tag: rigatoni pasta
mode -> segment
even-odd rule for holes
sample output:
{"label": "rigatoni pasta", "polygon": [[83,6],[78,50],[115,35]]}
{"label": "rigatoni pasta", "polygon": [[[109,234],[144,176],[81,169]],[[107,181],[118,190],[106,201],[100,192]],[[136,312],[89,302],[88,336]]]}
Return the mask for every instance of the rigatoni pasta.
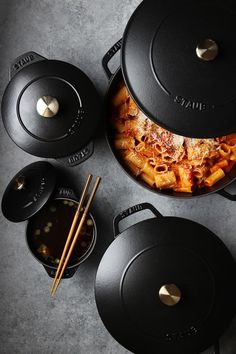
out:
{"label": "rigatoni pasta", "polygon": [[205,179],[205,184],[210,187],[210,186],[214,185],[214,184],[225,176],[225,175],[224,171],[220,168],[214,172],[209,176]]}
{"label": "rigatoni pasta", "polygon": [[130,96],[123,82],[122,82],[112,99],[111,123],[115,130],[114,139],[114,146],[124,163],[132,173],[153,188],[164,189],[171,189],[178,192],[191,193],[196,189],[204,187],[210,187],[225,176],[233,167],[236,162],[236,133],[227,136],[211,139],[200,139],[188,138],[174,134],[160,127],[143,114]]}
{"label": "rigatoni pasta", "polygon": [[124,134],[117,134],[115,140],[115,148],[119,150],[126,149],[135,148],[135,139],[131,137],[128,137]]}

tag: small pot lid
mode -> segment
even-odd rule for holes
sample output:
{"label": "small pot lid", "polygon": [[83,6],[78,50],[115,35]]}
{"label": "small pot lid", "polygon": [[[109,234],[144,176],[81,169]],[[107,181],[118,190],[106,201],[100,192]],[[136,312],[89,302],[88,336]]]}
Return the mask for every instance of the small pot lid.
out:
{"label": "small pot lid", "polygon": [[48,60],[31,51],[16,59],[15,64],[12,66],[11,73],[12,78],[5,91],[2,102],[2,116],[4,125],[9,135],[16,144],[28,153],[38,156],[45,157],[64,157],[76,152],[91,140],[99,121],[101,108],[99,96],[93,84],[87,76],[80,70],[76,67],[68,63],[56,60]]}
{"label": "small pot lid", "polygon": [[129,228],[116,238],[106,251],[102,259],[97,272],[95,293],[99,313],[106,327],[116,340],[130,351],[137,353],[155,353],[170,354],[199,353],[215,343],[232,319],[236,310],[236,282],[231,280],[236,278],[236,265],[230,253],[222,242],[211,232],[199,224],[185,219],[173,217],[161,217],[144,221]]}
{"label": "small pot lid", "polygon": [[4,216],[9,220],[15,222],[20,222],[28,219],[38,212],[46,203],[54,191],[56,180],[55,168],[49,162],[35,162],[25,167],[15,175],[8,185],[4,193],[2,200],[2,211]]}
{"label": "small pot lid", "polygon": [[236,131],[236,121],[235,117],[236,103],[236,90],[235,86],[236,76],[236,40],[234,35],[236,27],[236,5],[235,1],[210,0],[200,1],[190,1],[183,0],[176,2],[169,0],[151,0],[142,2],[132,16],[125,30],[122,48],[122,68],[125,81],[130,92],[136,102],[144,113],[159,125],[175,133],[185,136],[200,138],[223,136]]}

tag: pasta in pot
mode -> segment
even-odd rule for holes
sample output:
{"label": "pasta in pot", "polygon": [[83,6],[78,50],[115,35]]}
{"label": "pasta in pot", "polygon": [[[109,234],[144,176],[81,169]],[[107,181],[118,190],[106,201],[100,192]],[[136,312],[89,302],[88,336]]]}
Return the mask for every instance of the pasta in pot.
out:
{"label": "pasta in pot", "polygon": [[165,189],[170,189],[178,192],[191,193],[197,188],[210,187],[225,176],[233,167],[236,162],[236,133],[223,137],[208,139],[202,139],[188,138],[174,134],[162,128],[153,122],[141,112],[129,94],[125,84],[122,82],[112,99],[111,123],[115,130],[114,141],[114,146],[124,163],[132,173],[146,183],[152,188]]}

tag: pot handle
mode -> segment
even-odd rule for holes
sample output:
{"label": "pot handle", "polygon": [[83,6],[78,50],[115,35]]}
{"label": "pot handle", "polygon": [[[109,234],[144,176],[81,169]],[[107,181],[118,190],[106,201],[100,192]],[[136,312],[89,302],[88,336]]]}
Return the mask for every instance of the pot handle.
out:
{"label": "pot handle", "polygon": [[90,141],[87,145],[82,148],[82,149],[70,156],[61,158],[57,158],[56,160],[62,163],[68,167],[73,167],[77,165],[78,165],[86,160],[93,154],[94,150],[94,142],[92,141]]}
{"label": "pot handle", "polygon": [[234,194],[234,195],[228,192],[224,189],[221,190],[217,192],[217,193],[222,196],[231,201],[236,201],[236,194]]}
{"label": "pot handle", "polygon": [[137,205],[136,205],[127,209],[116,216],[113,221],[113,226],[114,238],[116,238],[120,233],[119,225],[120,221],[135,213],[139,212],[143,210],[149,210],[157,217],[162,217],[162,216],[159,212],[152,204],[148,203],[142,203]]}
{"label": "pot handle", "polygon": [[109,80],[112,77],[113,75],[108,66],[109,61],[110,61],[115,54],[121,49],[122,43],[122,38],[114,44],[105,55],[102,60],[102,65],[105,72]]}
{"label": "pot handle", "polygon": [[25,67],[30,65],[34,62],[45,60],[46,60],[46,58],[32,51],[25,53],[22,55],[18,57],[17,57],[11,65],[10,70],[10,80],[14,77],[16,73],[17,73]]}
{"label": "pot handle", "polygon": [[[75,273],[77,269],[77,267],[73,267],[73,268],[66,269],[62,277],[62,279],[67,279],[72,277]],[[56,269],[48,267],[44,265],[43,266],[45,269],[49,277],[54,278],[55,278],[56,273]]]}
{"label": "pot handle", "polygon": [[57,189],[55,193],[55,198],[67,198],[72,199],[76,201],[78,200],[78,199],[75,194],[73,190],[70,188],[65,187],[61,187]]}

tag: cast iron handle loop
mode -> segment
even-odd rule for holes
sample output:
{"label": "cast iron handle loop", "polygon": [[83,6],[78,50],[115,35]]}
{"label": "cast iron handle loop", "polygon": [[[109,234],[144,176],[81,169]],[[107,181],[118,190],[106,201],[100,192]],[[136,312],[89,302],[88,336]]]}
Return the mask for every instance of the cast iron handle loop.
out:
{"label": "cast iron handle loop", "polygon": [[31,65],[34,62],[45,60],[47,59],[43,57],[36,53],[32,51],[25,53],[15,59],[10,68],[10,81],[14,76],[14,75],[27,66]]}
{"label": "cast iron handle loop", "polygon": [[75,194],[73,190],[70,188],[65,187],[61,187],[59,188],[58,188],[55,194],[55,198],[67,198],[72,199],[76,201],[78,200],[78,199]]}
{"label": "cast iron handle loop", "polygon": [[217,193],[222,196],[231,201],[236,201],[236,194],[234,195],[229,193],[224,189],[221,190],[217,192]]}
{"label": "cast iron handle loop", "polygon": [[157,217],[162,217],[162,216],[159,212],[154,206],[149,203],[143,203],[136,205],[127,209],[116,216],[113,221],[113,226],[114,238],[116,238],[120,233],[119,225],[120,221],[135,213],[148,209],[149,210]]}
{"label": "cast iron handle loop", "polygon": [[91,141],[86,145],[82,147],[79,151],[71,155],[66,157],[58,158],[56,160],[69,167],[73,167],[77,165],[78,165],[86,160],[90,157],[91,157],[94,151],[94,143],[95,142]]}
{"label": "cast iron handle loop", "polygon": [[113,75],[109,68],[108,69],[108,64],[109,62],[116,53],[121,49],[122,43],[122,39],[121,39],[115,43],[105,55],[102,60],[102,65],[105,72],[109,80],[112,77]]}

